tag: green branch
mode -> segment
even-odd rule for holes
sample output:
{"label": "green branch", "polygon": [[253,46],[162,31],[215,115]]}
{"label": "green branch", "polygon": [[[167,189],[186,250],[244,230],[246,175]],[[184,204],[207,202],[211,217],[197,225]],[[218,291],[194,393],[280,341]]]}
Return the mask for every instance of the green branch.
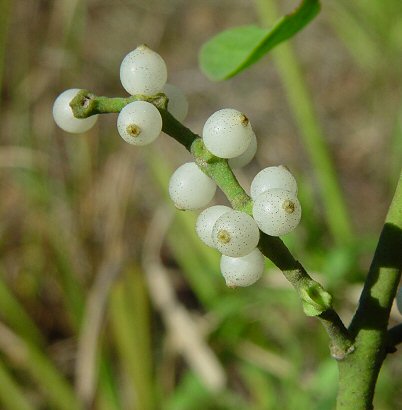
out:
{"label": "green branch", "polygon": [[401,333],[400,327],[389,332],[387,330],[390,311],[401,276],[402,263],[402,174],[401,173],[396,191],[387,215],[386,219],[360,299],[358,308],[352,321],[349,330],[355,339],[355,352],[347,357],[344,361],[339,363],[340,381],[337,409],[367,410],[372,408],[372,401],[376,382],[382,363],[390,349],[390,340],[394,339],[395,343],[400,341]]}
{"label": "green branch", "polygon": [[[98,97],[86,90],[81,90],[70,104],[75,116],[79,118],[85,118],[99,113],[119,112],[127,104],[136,100],[143,100],[154,104],[159,110],[162,116],[163,124],[162,130],[167,134],[183,145],[193,154],[195,161],[200,168],[204,172],[214,180],[227,197],[234,209],[252,214],[252,201],[237,180],[226,160],[215,156],[206,149],[201,138],[176,120],[167,110],[168,100],[164,94],[149,96],[138,95],[127,98],[116,98]],[[353,350],[353,341],[338,315],[331,306],[332,298],[330,294],[324,290],[322,286],[311,278],[302,266],[292,255],[281,239],[261,233],[259,248],[263,254],[271,260],[282,271],[289,282],[293,285],[302,301],[304,313],[308,316],[315,316],[321,321],[331,340],[330,347],[332,356],[340,361]]]}

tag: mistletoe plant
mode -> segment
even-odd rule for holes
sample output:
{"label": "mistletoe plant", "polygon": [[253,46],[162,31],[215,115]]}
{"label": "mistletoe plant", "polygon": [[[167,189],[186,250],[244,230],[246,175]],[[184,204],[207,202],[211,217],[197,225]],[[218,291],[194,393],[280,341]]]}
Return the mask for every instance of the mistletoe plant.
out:
{"label": "mistletoe plant", "polygon": [[[402,176],[400,179],[383,228],[354,318],[347,329],[332,306],[332,296],[317,282],[311,278],[302,265],[291,253],[279,237],[295,229],[301,220],[301,207],[297,197],[297,183],[290,171],[284,166],[274,166],[263,169],[252,179],[250,197],[238,182],[232,170],[250,163],[257,150],[257,140],[249,120],[244,113],[228,108],[217,111],[207,119],[200,137],[182,124],[186,116],[188,107],[184,94],[174,86],[167,83],[167,67],[161,56],[142,44],[127,55],[121,63],[120,80],[130,97],[112,98],[98,96],[87,90],[70,89],[62,93],[54,102],[53,113],[56,123],[67,132],[78,133],[85,132],[95,124],[98,114],[119,113],[117,121],[118,133],[127,143],[138,146],[150,144],[158,138],[162,131],[173,138],[192,153],[194,160],[179,167],[170,178],[169,194],[176,207],[182,210],[196,210],[206,208],[199,215],[195,228],[198,235],[205,244],[216,249],[222,254],[220,268],[227,285],[233,287],[253,285],[264,272],[264,256],[268,258],[280,269],[299,295],[305,314],[321,321],[329,336],[331,356],[339,363],[339,387],[337,410],[371,410],[375,384],[380,368],[387,354],[396,350],[395,346],[402,341],[402,324],[387,331],[390,310],[400,280],[402,264]],[[251,27],[236,29],[222,34],[205,46],[202,53],[203,65],[215,79],[228,78],[253,63],[278,43],[292,36],[318,13],[319,2],[307,0],[292,14],[282,19],[269,31]],[[207,207],[214,196],[218,185],[230,202],[231,207],[220,205]],[[233,47],[238,52],[222,65],[223,56],[234,49],[227,44],[243,38]]]}

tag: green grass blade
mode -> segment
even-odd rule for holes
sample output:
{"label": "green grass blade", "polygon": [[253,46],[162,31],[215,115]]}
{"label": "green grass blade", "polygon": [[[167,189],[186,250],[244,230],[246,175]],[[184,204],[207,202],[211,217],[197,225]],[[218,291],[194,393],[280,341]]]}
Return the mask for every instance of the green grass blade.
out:
{"label": "green grass blade", "polygon": [[[43,345],[43,338],[38,328],[28,315],[23,307],[10,290],[2,279],[3,273],[0,276],[0,317],[2,317],[4,321],[20,335],[34,344],[39,345]],[[2,272],[1,268],[0,272]]]}
{"label": "green grass blade", "polygon": [[334,10],[330,13],[328,15],[338,35],[348,50],[351,56],[358,65],[364,69],[377,67],[383,63],[382,54],[382,50],[378,48],[378,45],[369,30],[358,20],[356,15],[349,10],[345,3],[341,2],[332,2],[331,6]]}
{"label": "green grass blade", "polygon": [[[154,399],[152,379],[152,357],[150,335],[150,322],[149,303],[143,275],[143,273],[137,270],[130,270],[125,276],[123,281],[118,282],[113,289],[110,306],[111,323],[121,363],[127,374],[129,384],[128,388],[135,391],[136,402],[141,404],[141,409],[146,410],[150,410],[154,408]],[[125,402],[125,408],[131,409],[136,407],[133,403],[128,405]]]}
{"label": "green grass blade", "polygon": [[110,360],[107,360],[105,352],[103,352],[101,361],[100,361],[98,389],[96,403],[100,410],[121,410],[122,408],[120,401],[119,390],[118,392],[117,383],[118,381],[114,372],[114,369]]}
{"label": "green grass blade", "polygon": [[78,329],[82,319],[84,308],[84,294],[82,285],[77,281],[74,274],[74,270],[68,257],[69,253],[64,248],[64,246],[61,242],[61,238],[56,235],[56,232],[52,232],[52,246],[59,276],[57,278],[63,291],[63,297],[66,308],[73,326],[76,330]]}
{"label": "green grass blade", "polygon": [[256,26],[250,26],[238,27],[222,32],[205,43],[200,52],[200,65],[205,74],[212,80],[218,81],[230,78],[242,71],[259,60],[273,48],[280,43],[292,37],[313,19],[318,13],[320,9],[320,4],[318,0],[304,0],[299,7],[289,14],[279,19],[270,30],[260,28]]}
{"label": "green grass blade", "polygon": [[34,345],[19,337],[4,326],[0,324],[0,329],[2,336],[0,343],[0,348],[9,359],[22,370],[28,373],[31,378],[37,385],[47,399],[50,407],[55,410],[80,410],[82,407],[75,394],[72,387],[44,352]]}
{"label": "green grass blade", "polygon": [[[282,80],[292,112],[299,127],[304,146],[310,158],[320,189],[323,206],[329,228],[334,240],[339,244],[347,242],[352,238],[352,229],[347,209],[337,178],[336,174],[322,130],[318,122],[310,95],[294,52],[289,44],[282,44],[279,48],[273,51],[272,55]],[[262,21],[269,25],[277,14],[274,0],[257,0],[257,5]]]}
{"label": "green grass blade", "polygon": [[180,228],[180,226],[172,225],[167,237],[168,244],[176,260],[180,266],[190,286],[203,304],[210,307],[213,305],[218,296],[219,282],[224,283],[223,279],[220,274],[219,267],[219,259],[214,266],[208,266],[198,252],[196,248],[189,243],[189,239]]}
{"label": "green grass blade", "polygon": [[34,379],[42,391],[48,398],[54,409],[67,410],[76,409],[78,410],[82,408],[80,403],[75,395],[71,385],[65,380],[61,373],[45,355],[44,353],[39,350],[34,346],[27,346],[27,358],[25,365],[33,380]]}
{"label": "green grass blade", "polygon": [[9,373],[6,367],[0,359],[0,403],[2,403],[2,409],[7,410],[35,410],[35,407],[31,405],[25,397],[23,393],[18,385],[13,378]]}

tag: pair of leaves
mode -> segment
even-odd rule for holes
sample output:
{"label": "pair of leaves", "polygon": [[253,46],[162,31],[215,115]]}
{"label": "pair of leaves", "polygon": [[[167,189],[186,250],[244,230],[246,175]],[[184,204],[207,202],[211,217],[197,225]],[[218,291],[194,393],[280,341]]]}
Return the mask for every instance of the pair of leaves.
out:
{"label": "pair of leaves", "polygon": [[280,43],[292,37],[312,20],[318,13],[320,9],[320,5],[319,0],[303,0],[299,7],[289,14],[279,19],[271,29],[264,29],[254,25],[238,27],[222,32],[203,45],[200,54],[200,62],[201,68],[208,77],[212,80],[218,81],[227,79],[242,71],[259,60],[270,50]]}

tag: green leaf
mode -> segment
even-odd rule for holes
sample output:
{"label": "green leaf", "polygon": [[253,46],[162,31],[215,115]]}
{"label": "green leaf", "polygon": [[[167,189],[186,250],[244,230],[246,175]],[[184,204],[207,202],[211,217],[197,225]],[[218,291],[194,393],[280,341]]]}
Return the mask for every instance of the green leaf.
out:
{"label": "green leaf", "polygon": [[279,19],[271,29],[263,29],[253,25],[233,28],[219,34],[203,45],[199,56],[201,69],[212,80],[218,81],[230,78],[255,63],[261,58],[270,50],[280,43],[292,37],[313,19],[318,13],[320,9],[320,5],[319,0],[303,0],[299,7],[289,14]]}

